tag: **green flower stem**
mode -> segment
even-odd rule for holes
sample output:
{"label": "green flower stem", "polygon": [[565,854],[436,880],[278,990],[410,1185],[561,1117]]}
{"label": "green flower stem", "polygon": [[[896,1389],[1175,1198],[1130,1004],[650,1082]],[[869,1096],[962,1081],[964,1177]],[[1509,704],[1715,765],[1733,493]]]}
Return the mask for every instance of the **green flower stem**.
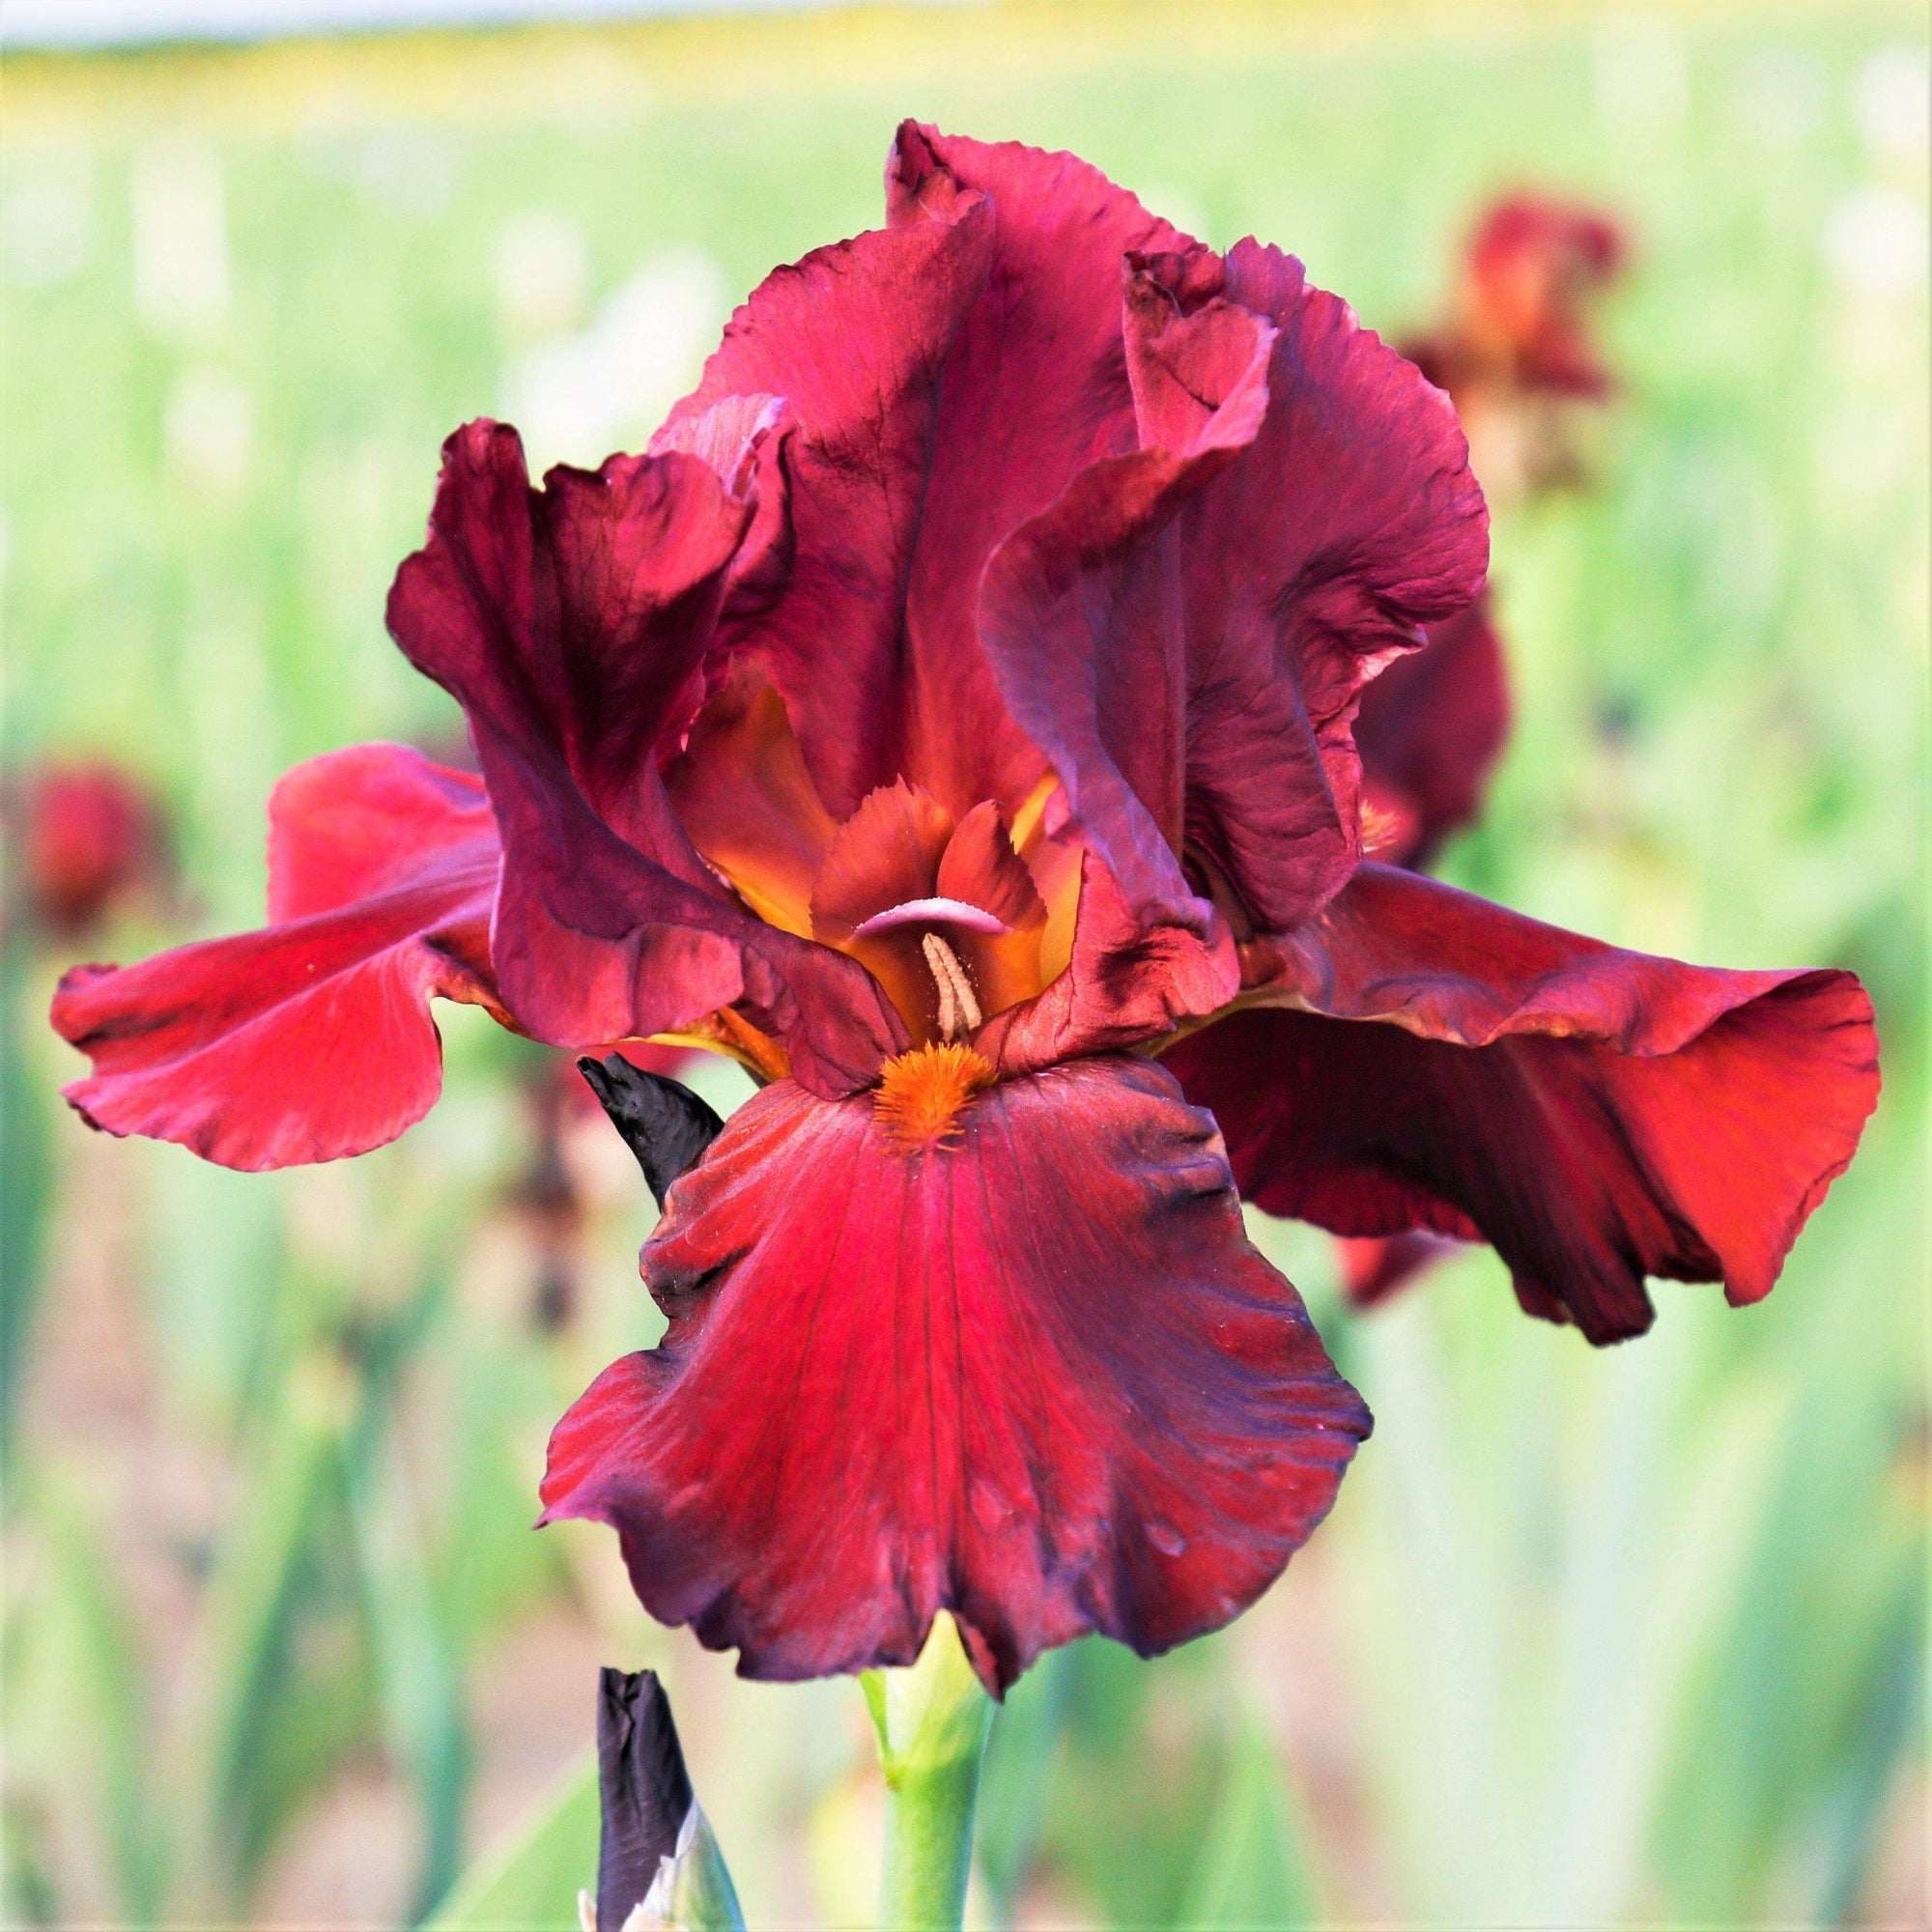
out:
{"label": "green flower stem", "polygon": [[952,1616],[940,1613],[916,1664],[908,1669],[865,1672],[862,1682],[879,1738],[880,1762],[888,1791],[885,1857],[879,1932],[959,1932],[971,1862],[974,1820],[980,1768],[995,1706],[973,1672]]}

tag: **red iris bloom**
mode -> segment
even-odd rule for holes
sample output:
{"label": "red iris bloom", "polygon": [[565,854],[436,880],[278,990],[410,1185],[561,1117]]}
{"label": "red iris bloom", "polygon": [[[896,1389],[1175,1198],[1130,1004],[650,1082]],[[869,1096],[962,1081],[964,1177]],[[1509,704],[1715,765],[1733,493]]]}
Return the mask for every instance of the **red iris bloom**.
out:
{"label": "red iris bloom", "polygon": [[733,1052],[763,1084],[671,1191],[642,1269],[671,1323],[662,1346],[611,1367],[556,1429],[543,1491],[548,1513],[613,1523],[644,1605],[773,1678],[911,1661],[935,1611],[952,1608],[982,1677],[1004,1687],[1044,1647],[1099,1629],[1150,1653],[1225,1623],[1261,1591],[1322,1516],[1368,1421],[1286,1283],[1244,1238],[1236,1190],[1352,1233],[1428,1227],[1494,1240],[1532,1305],[1605,1340],[1645,1324],[1644,1273],[1723,1278],[1738,1300],[1764,1293],[1803,1217],[1850,1155],[1875,1083],[1868,1006],[1846,974],[1713,974],[1595,947],[1362,857],[1360,769],[1350,727],[1363,682],[1476,596],[1486,568],[1486,513],[1446,399],[1272,248],[1211,254],[1077,160],[906,127],[891,158],[888,225],[776,271],[644,454],[528,484],[513,432],[477,423],[450,440],[426,548],[402,566],[388,616],[405,653],[464,702],[483,767],[475,781],[388,747],[345,753],[294,773],[272,801],[273,925],[129,969],[71,975],[55,1020],[97,1063],[71,1098],[99,1125],[172,1136],[238,1166],[343,1154],[399,1132],[435,1094],[430,994],[470,1001],[560,1046],[666,1036]]}
{"label": "red iris bloom", "polygon": [[[1602,398],[1612,385],[1589,333],[1591,298],[1617,274],[1626,252],[1620,231],[1606,217],[1541,196],[1517,195],[1492,206],[1470,240],[1453,317],[1442,328],[1406,344],[1406,351],[1448,394],[1472,440],[1481,439],[1497,414],[1518,418],[1558,397]],[[1353,731],[1364,773],[1364,844],[1368,857],[1425,869],[1446,838],[1472,818],[1509,729],[1510,706],[1505,660],[1486,595],[1430,630],[1428,649],[1398,659],[1363,690]],[[1498,457],[1507,480],[1537,489],[1577,473],[1567,453],[1557,467],[1518,460],[1542,433],[1519,420],[1513,448]]]}
{"label": "red iris bloom", "polygon": [[95,759],[49,763],[32,773],[9,815],[17,843],[17,879],[29,917],[47,933],[71,940],[83,936],[138,889],[161,885],[168,867],[162,813],[153,794],[138,779],[108,761]]}
{"label": "red iris bloom", "polygon": [[1595,306],[1624,269],[1629,249],[1619,225],[1600,213],[1546,196],[1524,193],[1499,200],[1479,223],[1464,251],[1460,284],[1447,321],[1434,331],[1405,344],[1405,350],[1454,400],[1491,495],[1511,498],[1582,481],[1588,469],[1577,444],[1576,405],[1603,401],[1614,385],[1591,336]]}
{"label": "red iris bloom", "polygon": [[1483,385],[1589,397],[1605,396],[1613,384],[1591,340],[1589,308],[1594,298],[1613,282],[1625,265],[1629,246],[1616,221],[1595,211],[1542,194],[1522,193],[1502,198],[1487,212],[1468,241],[1454,309],[1446,327],[1413,346],[1414,357],[1461,402],[1464,390]]}

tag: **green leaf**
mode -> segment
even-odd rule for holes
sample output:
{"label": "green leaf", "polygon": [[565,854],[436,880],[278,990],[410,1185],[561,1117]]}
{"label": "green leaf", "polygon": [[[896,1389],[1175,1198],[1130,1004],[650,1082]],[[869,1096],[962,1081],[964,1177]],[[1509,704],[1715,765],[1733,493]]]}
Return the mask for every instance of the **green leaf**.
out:
{"label": "green leaf", "polygon": [[251,1477],[225,1527],[206,1592],[201,1632],[209,1702],[198,1715],[191,1755],[176,1801],[184,1807],[180,1828],[194,1856],[190,1898],[174,1902],[196,1912],[242,1895],[295,1808],[355,1736],[363,1720],[362,1666],[343,1616],[345,1554],[339,1458],[354,1398],[354,1384],[339,1364],[317,1352],[289,1376],[245,1463]]}
{"label": "green leaf", "polygon": [[1056,1650],[1039,1659],[1009,1691],[995,1719],[981,1781],[975,1861],[998,1922],[1009,1922],[1037,1854],[1054,1776],[1061,1759],[1060,1737],[1066,1706],[1067,1651]]}
{"label": "green leaf", "polygon": [[346,1456],[346,1489],[376,1659],[385,1738],[392,1758],[407,1770],[417,1790],[422,1821],[421,1866],[413,1920],[445,1892],[456,1876],[469,1777],[469,1738],[456,1653],[441,1627],[422,1553],[422,1531],[408,1475],[389,1430],[380,1430],[365,1454]]}
{"label": "green leaf", "polygon": [[1249,1719],[1240,1722],[1198,1864],[1178,1921],[1191,1932],[1245,1932],[1308,1924],[1316,1916],[1300,1833],[1292,1824],[1289,1799],[1271,1745],[1258,1724]]}
{"label": "green leaf", "polygon": [[15,1390],[24,1363],[38,1302],[51,1176],[46,1097],[34,1091],[38,1070],[22,1049],[19,1028],[27,1009],[26,961],[17,936],[10,933],[0,951],[0,1458],[11,1450]]}
{"label": "green leaf", "polygon": [[591,1751],[558,1783],[500,1847],[471,1869],[425,1923],[424,1932],[578,1932],[578,1892],[595,1886],[601,1823],[597,1760]]}
{"label": "green leaf", "polygon": [[152,1740],[136,1622],[111,1560],[112,1548],[77,1482],[36,1472],[31,1502],[32,1533],[19,1539],[14,1558],[31,1579],[30,1592],[8,1609],[3,1700],[8,1716],[7,1909],[66,1921],[78,1901],[63,1897],[51,1854],[62,1817],[85,1818],[99,1834],[118,1920],[129,1926],[160,1924],[167,1852],[152,1774]]}

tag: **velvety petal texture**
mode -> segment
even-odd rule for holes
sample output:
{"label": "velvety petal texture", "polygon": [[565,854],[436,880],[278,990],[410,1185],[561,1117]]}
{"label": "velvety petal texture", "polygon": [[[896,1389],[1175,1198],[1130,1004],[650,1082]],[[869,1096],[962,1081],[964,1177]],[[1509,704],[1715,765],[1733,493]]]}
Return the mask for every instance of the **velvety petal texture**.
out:
{"label": "velvety petal texture", "polygon": [[1260,949],[1250,997],[1278,1004],[1237,1012],[1178,1044],[1164,1059],[1191,1098],[1220,1120],[1242,1192],[1264,1208],[1356,1236],[1421,1229],[1492,1242],[1511,1268],[1523,1305],[1605,1343],[1643,1331],[1654,1317],[1643,1279],[1721,1280],[1735,1304],[1766,1295],[1805,1219],[1851,1158],[1879,1089],[1871,1003],[1849,973],[1724,973],[1628,952],[1523,918],[1415,874],[1367,864],[1318,923]]}
{"label": "velvety petal texture", "polygon": [[1322,1517],[1369,1417],[1328,1362],[1294,1292],[1247,1242],[1219,1136],[1157,1065],[1099,1058],[993,1087],[966,1108],[951,1140],[909,1153],[891,1142],[868,1099],[828,1104],[781,1082],[746,1103],[698,1167],[675,1184],[642,1266],[671,1326],[660,1347],[610,1368],[554,1432],[543,1492],[548,1517],[592,1517],[616,1526],[639,1596],[661,1621],[692,1624],[707,1645],[739,1647],[745,1674],[788,1679],[913,1660],[937,1609],[952,1610],[988,1687],[1004,1689],[1042,1648],[1098,1629],[1150,1655],[1224,1623],[1260,1593]]}
{"label": "velvety petal texture", "polygon": [[694,394],[674,410],[659,448],[696,417],[750,394],[775,393],[797,427],[783,450],[793,556],[781,590],[771,603],[724,625],[724,651],[752,658],[785,700],[819,792],[838,815],[848,814],[867,792],[896,777],[905,603],[940,430],[941,376],[956,329],[985,282],[992,211],[964,197],[898,228],[867,233],[774,271],[734,317]]}
{"label": "velvety petal texture", "polygon": [[569,1048],[691,1028],[721,1008],[738,1006],[785,1047],[797,1077],[831,1094],[863,1086],[905,1036],[889,1002],[862,966],[754,917],[706,865],[677,820],[658,764],[694,722],[702,693],[701,670],[731,564],[755,509],[699,457],[680,452],[611,460],[595,474],[558,467],[532,491],[515,431],[479,421],[449,440],[427,546],[405,563],[389,597],[389,626],[407,656],[464,703],[504,839],[504,877],[491,940],[497,982],[516,1022],[536,1037]]}
{"label": "velvety petal texture", "polygon": [[500,858],[495,822],[480,781],[398,745],[367,745],[326,755],[288,773],[270,801],[270,927],[183,948],[132,967],[78,966],[63,979],[51,1011],[56,1030],[94,1059],[94,1074],[67,1088],[66,1096],[93,1126],[175,1141],[226,1167],[260,1170],[359,1153],[393,1139],[431,1107],[440,1087],[440,1043],[427,1006],[432,995],[499,1009],[489,962],[488,929]]}
{"label": "velvety petal texture", "polygon": [[1346,881],[1359,853],[1359,764],[1351,730],[1358,695],[1376,671],[1423,642],[1423,626],[1454,616],[1479,593],[1488,568],[1488,514],[1448,400],[1356,319],[1344,301],[1309,286],[1300,264],[1278,250],[1244,241],[1227,258],[1228,297],[1276,323],[1266,419],[1254,450],[1190,507],[1182,528],[1188,579],[1188,838],[1224,873],[1260,928],[1284,931],[1315,913]]}

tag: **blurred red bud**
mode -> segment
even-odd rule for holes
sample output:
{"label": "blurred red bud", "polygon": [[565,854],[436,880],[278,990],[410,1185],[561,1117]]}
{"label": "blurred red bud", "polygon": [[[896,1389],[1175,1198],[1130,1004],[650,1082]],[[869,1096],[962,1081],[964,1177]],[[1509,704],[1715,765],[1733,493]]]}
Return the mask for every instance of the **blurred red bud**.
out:
{"label": "blurred red bud", "polygon": [[70,940],[87,933],[139,887],[157,885],[166,869],[162,811],[154,794],[140,780],[103,759],[44,764],[27,778],[15,815],[18,886],[32,923],[51,935]]}

